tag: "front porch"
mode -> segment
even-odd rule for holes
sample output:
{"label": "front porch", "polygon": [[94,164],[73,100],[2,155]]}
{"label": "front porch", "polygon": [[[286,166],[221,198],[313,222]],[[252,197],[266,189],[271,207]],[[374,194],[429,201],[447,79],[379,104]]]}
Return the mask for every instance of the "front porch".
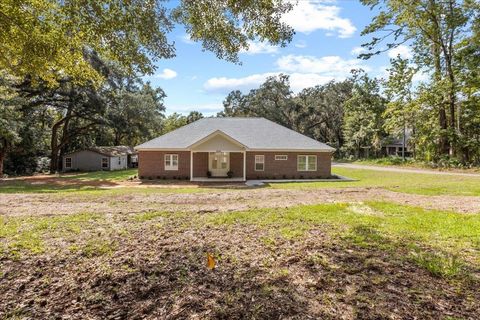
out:
{"label": "front porch", "polygon": [[245,166],[246,162],[246,152],[218,151],[205,152],[191,151],[191,160],[190,162],[191,168],[190,181],[200,181],[204,182],[209,181],[215,182],[216,181],[222,182],[231,181],[246,181],[246,170]]}
{"label": "front porch", "polygon": [[237,141],[226,135],[221,132],[215,132],[190,147],[190,180],[200,182],[223,182],[246,181],[246,147]]}

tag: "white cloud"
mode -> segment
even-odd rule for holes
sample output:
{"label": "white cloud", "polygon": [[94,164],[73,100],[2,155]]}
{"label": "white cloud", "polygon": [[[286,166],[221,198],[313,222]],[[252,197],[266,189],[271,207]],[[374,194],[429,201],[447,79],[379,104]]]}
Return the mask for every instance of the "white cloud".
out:
{"label": "white cloud", "polygon": [[400,45],[396,47],[389,50],[388,52],[388,56],[393,59],[396,58],[398,57],[396,56],[400,56],[401,58],[408,59],[412,58],[412,52],[410,48],[408,46],[404,45]]}
{"label": "white cloud", "polygon": [[307,47],[307,43],[303,40],[301,40],[294,44],[295,47],[299,48],[303,48]]}
{"label": "white cloud", "polygon": [[364,65],[362,60],[354,59],[345,60],[338,56],[329,56],[321,57],[294,55],[281,56],[277,61],[278,71],[265,73],[253,74],[248,76],[235,78],[217,77],[211,78],[204,83],[204,89],[209,92],[226,93],[233,90],[237,90],[246,91],[257,87],[264,83],[267,77],[275,76],[281,73],[289,75],[291,87],[293,91],[298,92],[305,88],[317,85],[321,85],[333,80],[340,81],[350,76],[351,70],[361,68],[366,71],[370,70],[369,66]]}
{"label": "white cloud", "polygon": [[337,32],[340,38],[347,38],[352,36],[356,32],[356,28],[350,20],[339,16],[341,8],[337,6],[324,4],[332,1],[302,0],[295,4],[293,9],[282,18],[282,21],[291,26],[296,32],[309,33],[318,30],[327,30],[331,35],[333,31]]}
{"label": "white cloud", "polygon": [[367,50],[363,47],[358,46],[360,47],[355,47],[350,51],[351,55],[356,56],[357,56],[363,53],[367,52]]}
{"label": "white cloud", "polygon": [[329,76],[342,77],[349,75],[351,70],[361,68],[366,71],[370,70],[367,66],[363,65],[361,60],[353,59],[346,60],[338,56],[328,56],[320,57],[296,55],[287,55],[277,59],[277,65],[280,70],[291,72],[308,73],[316,73]]}
{"label": "white cloud", "polygon": [[248,46],[250,47],[246,50],[241,50],[240,53],[244,53],[249,55],[262,54],[270,54],[278,52],[278,48],[277,46],[273,46],[265,42],[255,41],[248,41]]}
{"label": "white cloud", "polygon": [[[251,89],[259,87],[268,77],[280,75],[280,72],[270,72],[266,73],[255,74],[244,77],[236,78],[219,77],[209,79],[204,85],[205,90],[210,92],[225,93],[235,90],[240,90],[245,92]],[[337,77],[330,75],[324,75],[313,73],[284,73],[290,75],[290,86],[294,92],[298,92],[306,88],[315,86],[325,84],[333,80],[342,80],[346,77]]]}
{"label": "white cloud", "polygon": [[259,86],[265,81],[267,77],[276,75],[279,73],[270,73],[254,74],[249,76],[237,78],[217,77],[211,78],[206,81],[204,85],[204,90],[212,92],[228,92],[234,90],[240,90],[245,91]]}
{"label": "white cloud", "polygon": [[172,79],[176,77],[177,76],[177,72],[171,69],[166,68],[164,69],[163,69],[162,73],[158,74],[155,75],[156,78],[168,79]]}

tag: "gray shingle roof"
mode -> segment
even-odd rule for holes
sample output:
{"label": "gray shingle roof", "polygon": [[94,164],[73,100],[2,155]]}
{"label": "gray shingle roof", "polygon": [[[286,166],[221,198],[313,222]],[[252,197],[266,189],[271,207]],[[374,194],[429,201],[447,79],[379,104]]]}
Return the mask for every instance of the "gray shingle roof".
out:
{"label": "gray shingle roof", "polygon": [[333,152],[334,148],[264,118],[223,118],[204,118],[135,147],[135,149],[188,149],[191,145],[217,131],[221,131],[250,149],[275,150],[301,150],[324,151]]}
{"label": "gray shingle roof", "polygon": [[97,147],[92,147],[88,149],[88,150],[96,152],[103,155],[109,156],[113,156],[128,155],[135,154],[136,152],[133,147],[129,146],[95,146]]}

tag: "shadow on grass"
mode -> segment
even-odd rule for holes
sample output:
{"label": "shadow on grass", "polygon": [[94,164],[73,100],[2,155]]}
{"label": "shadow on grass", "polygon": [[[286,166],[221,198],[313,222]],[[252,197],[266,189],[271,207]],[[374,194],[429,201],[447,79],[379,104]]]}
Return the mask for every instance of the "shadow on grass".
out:
{"label": "shadow on grass", "polygon": [[[293,283],[284,275],[280,274],[273,276],[255,266],[241,267],[232,263],[225,263],[217,270],[208,270],[205,265],[205,253],[207,249],[200,245],[187,248],[178,248],[175,252],[161,251],[153,262],[146,263],[141,257],[125,255],[108,265],[96,262],[82,272],[72,265],[73,261],[40,260],[34,264],[42,269],[41,274],[35,274],[35,280],[19,288],[10,288],[0,285],[3,300],[0,304],[0,313],[8,311],[7,316],[26,316],[36,318],[49,318],[74,314],[79,317],[135,319],[185,319],[193,317],[219,319],[271,319],[290,318],[303,313],[307,303],[298,293]],[[69,266],[70,272],[58,268],[66,262]],[[24,305],[21,301],[32,301]],[[74,281],[67,284],[69,278]]]}

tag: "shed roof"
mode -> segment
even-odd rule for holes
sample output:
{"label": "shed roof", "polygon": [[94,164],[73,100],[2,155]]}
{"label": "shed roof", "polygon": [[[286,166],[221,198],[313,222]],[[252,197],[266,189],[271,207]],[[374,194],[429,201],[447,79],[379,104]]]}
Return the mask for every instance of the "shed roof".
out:
{"label": "shed roof", "polygon": [[[135,154],[137,153],[132,146],[96,146],[86,149],[86,150],[98,153],[107,156],[111,157],[115,156],[119,156]],[[67,154],[72,154],[83,150],[77,150],[77,151],[69,153]]]}
{"label": "shed roof", "polygon": [[325,144],[285,127],[264,118],[244,118],[236,117],[232,118],[224,117],[216,118],[204,118],[149,141],[135,147],[137,150],[160,149],[187,149],[200,140],[203,139],[217,131],[222,132],[243,145],[248,149],[257,150],[307,150],[333,152],[335,149]]}

